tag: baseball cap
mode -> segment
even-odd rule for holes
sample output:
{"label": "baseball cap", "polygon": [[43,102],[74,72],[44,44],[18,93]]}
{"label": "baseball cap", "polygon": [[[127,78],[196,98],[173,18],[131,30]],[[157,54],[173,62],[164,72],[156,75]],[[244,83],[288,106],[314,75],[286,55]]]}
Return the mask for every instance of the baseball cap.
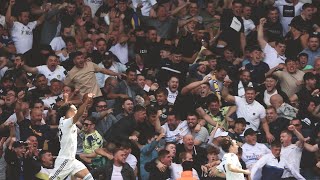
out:
{"label": "baseball cap", "polygon": [[244,132],[244,136],[256,134],[258,133],[251,128],[249,128]]}
{"label": "baseball cap", "polygon": [[228,136],[228,132],[226,131],[224,131],[220,128],[219,127],[215,133],[215,134],[213,138],[224,137]]}
{"label": "baseball cap", "polygon": [[27,146],[27,143],[22,141],[15,141],[12,146],[14,147],[12,148],[17,148],[23,146]]}

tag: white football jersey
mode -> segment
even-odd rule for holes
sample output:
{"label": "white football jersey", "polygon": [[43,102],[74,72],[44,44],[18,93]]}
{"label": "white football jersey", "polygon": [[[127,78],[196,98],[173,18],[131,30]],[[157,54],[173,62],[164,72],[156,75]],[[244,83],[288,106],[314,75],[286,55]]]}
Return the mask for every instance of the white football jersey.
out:
{"label": "white football jersey", "polygon": [[68,119],[65,119],[63,116],[60,120],[58,128],[59,130],[59,135],[58,133],[60,144],[60,148],[61,148],[58,155],[59,158],[68,159],[75,159],[76,152],[77,148],[77,129],[76,124],[73,123],[73,117]]}

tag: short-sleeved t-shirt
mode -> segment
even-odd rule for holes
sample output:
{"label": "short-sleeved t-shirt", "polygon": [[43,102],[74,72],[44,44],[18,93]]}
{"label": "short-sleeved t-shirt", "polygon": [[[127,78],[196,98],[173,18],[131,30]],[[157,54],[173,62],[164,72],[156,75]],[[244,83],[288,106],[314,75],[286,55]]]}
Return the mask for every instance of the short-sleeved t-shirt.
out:
{"label": "short-sleeved t-shirt", "polygon": [[[281,150],[280,157],[281,158],[285,159],[293,168],[299,171],[300,167],[300,165],[302,153],[303,148],[299,147],[295,144],[292,144],[286,147],[282,146]],[[285,169],[285,170],[283,174],[282,178],[293,177],[293,176],[290,171],[289,171]]]}
{"label": "short-sleeved t-shirt", "polygon": [[95,70],[99,68],[95,63],[90,62],[86,62],[83,68],[78,68],[75,66],[69,71],[64,82],[67,85],[74,85],[76,89],[79,89],[82,96],[86,93],[94,93],[96,97],[102,96],[102,94],[97,82],[95,74]]}
{"label": "short-sleeved t-shirt", "polygon": [[41,65],[36,67],[39,73],[40,74],[44,74],[48,80],[48,85],[50,85],[50,81],[53,79],[58,79],[56,80],[64,81],[65,77],[66,70],[65,69],[65,68],[59,65],[58,65],[54,71],[51,71],[48,67],[47,65]]}
{"label": "short-sleeved t-shirt", "polygon": [[226,153],[223,158],[225,161],[225,167],[226,175],[226,179],[235,180],[245,180],[244,175],[243,173],[235,173],[230,171],[228,167],[228,164],[230,164],[238,168],[242,169],[242,167],[237,155],[233,153]]}
{"label": "short-sleeved t-shirt", "polygon": [[286,93],[288,97],[290,97],[299,91],[302,87],[302,85],[298,85],[297,83],[303,81],[303,77],[305,73],[303,71],[297,70],[297,72],[292,74],[293,73],[289,73],[286,71],[277,71],[272,74],[276,75],[279,78],[280,82],[281,89]]}
{"label": "short-sleeved t-shirt", "polygon": [[267,43],[265,47],[262,49],[265,54],[265,57],[264,62],[268,64],[270,69],[271,69],[282,63],[285,63],[286,57],[284,56],[280,56],[274,48],[273,48]]}
{"label": "short-sleeved t-shirt", "polygon": [[12,39],[15,45],[17,53],[23,54],[31,49],[33,44],[33,30],[36,26],[37,25],[37,21],[30,22],[26,25],[23,24],[19,22],[15,21],[13,24],[11,31],[11,33]]}
{"label": "short-sleeved t-shirt", "polygon": [[256,131],[257,131],[260,125],[261,120],[265,118],[266,116],[265,109],[259,102],[255,101],[252,102],[254,103],[248,104],[245,98],[241,98],[237,96],[233,96],[235,97],[235,101],[237,108],[237,116],[238,118],[242,117],[245,118],[246,121],[250,123],[250,124],[245,127],[250,128],[251,128]]}
{"label": "short-sleeved t-shirt", "polygon": [[95,130],[93,133],[89,134],[85,134],[85,135],[83,143],[83,152],[87,154],[93,153],[94,151],[95,150],[102,147],[103,145],[103,140],[102,136],[98,133],[99,132]]}
{"label": "short-sleeved t-shirt", "polygon": [[246,165],[250,170],[254,164],[255,163],[264,155],[265,155],[271,152],[265,145],[260,143],[256,143],[255,145],[252,145],[245,143],[242,147],[243,150],[242,159],[246,164]]}
{"label": "short-sleeved t-shirt", "polygon": [[203,142],[198,146],[205,148],[206,146],[209,134],[207,129],[205,127],[201,127],[200,131],[196,133],[193,134],[194,139]]}

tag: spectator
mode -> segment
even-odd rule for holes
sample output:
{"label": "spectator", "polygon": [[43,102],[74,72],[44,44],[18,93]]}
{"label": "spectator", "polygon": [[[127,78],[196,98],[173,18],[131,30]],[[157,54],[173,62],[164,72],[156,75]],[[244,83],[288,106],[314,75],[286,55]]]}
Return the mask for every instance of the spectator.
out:
{"label": "spectator", "polygon": [[[296,129],[293,125],[290,125],[287,130],[282,131],[280,136],[280,140],[282,144],[280,158],[282,158],[290,164],[291,164],[294,169],[299,170],[300,168],[300,164],[302,152],[303,148],[304,138]],[[293,174],[287,170],[285,170],[282,176],[282,178],[288,178],[293,177]],[[293,145],[291,141],[292,139],[292,132],[298,137],[299,141],[298,141],[294,144]],[[292,158],[292,157],[296,157],[297,158]]]}
{"label": "spectator", "polygon": [[290,171],[293,174],[294,178],[303,180],[304,178],[298,173],[296,169],[293,168],[291,164],[290,164],[286,161],[280,158],[281,149],[281,145],[279,142],[275,142],[271,144],[271,153],[267,154],[257,161],[253,167],[251,173],[251,179],[260,179],[262,176],[263,178],[267,177],[271,179],[281,179],[282,176],[285,169]]}
{"label": "spectator", "polygon": [[[226,87],[224,87],[222,93],[223,98],[229,102],[235,103],[237,107],[237,116],[239,117],[243,117],[246,121],[250,123],[250,124],[246,127],[251,128],[255,131],[257,131],[260,125],[260,123],[262,123],[262,127],[266,135],[268,142],[272,142],[274,140],[274,136],[270,133],[268,124],[265,118],[265,111],[262,105],[256,101],[254,100],[256,96],[256,93],[254,89],[249,87],[245,91],[245,97],[241,98],[237,96],[232,96],[226,91],[228,91]],[[252,114],[254,116],[251,116],[251,112]]]}
{"label": "spectator", "polygon": [[[150,173],[149,180],[164,180],[170,178],[170,171],[169,166],[171,165],[172,159],[173,158],[168,150],[160,150],[158,154],[158,158],[153,160],[145,165],[145,167],[146,171]],[[163,165],[162,166],[161,170],[156,166],[159,164]]]}
{"label": "spectator", "polygon": [[315,62],[317,57],[320,55],[320,51],[319,38],[317,35],[310,35],[308,39],[307,48],[305,48],[302,52],[302,53],[306,53],[308,56],[308,65],[314,65]]}
{"label": "spectator", "polygon": [[266,110],[266,117],[269,124],[270,132],[275,135],[273,136],[277,139],[275,140],[280,140],[280,134],[283,130],[287,129],[287,128],[289,124],[289,119],[287,119],[283,117],[279,117],[275,108],[271,106],[268,106]]}
{"label": "spectator", "polygon": [[207,129],[205,127],[201,127],[199,131],[196,131],[196,130],[198,123],[198,115],[195,113],[190,112],[187,117],[187,121],[190,132],[194,139],[194,144],[203,148],[206,148],[207,139],[209,135]]}
{"label": "spectator", "polygon": [[254,166],[254,165],[260,158],[266,154],[270,153],[270,151],[264,144],[258,143],[257,142],[257,134],[253,129],[249,128],[244,132],[245,142],[242,147],[243,150],[242,159],[245,163],[247,168],[250,169]]}
{"label": "spectator", "polygon": [[87,163],[92,163],[94,158],[95,158],[95,150],[102,147],[103,143],[103,139],[101,135],[95,130],[96,124],[96,120],[93,118],[88,117],[88,118],[85,119],[83,123],[83,131],[85,135],[84,134],[83,143],[83,152],[84,153],[80,154],[80,158]]}
{"label": "spectator", "polygon": [[83,53],[82,53],[78,51],[76,52],[75,52],[70,55],[70,59],[74,62],[75,66],[69,71],[64,82],[67,85],[72,85],[76,87],[76,88],[80,90],[80,94],[83,96],[85,93],[94,92],[95,96],[97,97],[102,96],[102,94],[97,83],[96,78],[94,75],[95,72],[99,72],[116,76],[118,76],[121,74],[113,72],[107,69],[98,67],[97,65],[91,62],[86,62],[86,61],[83,56]]}
{"label": "spectator", "polygon": [[246,124],[247,126],[248,124],[244,118],[239,118],[235,120],[234,125],[233,127],[228,130],[228,136],[237,141],[238,145],[240,143],[243,143],[242,137],[241,136],[244,132],[246,128]]}
{"label": "spectator", "polygon": [[283,99],[279,94],[276,94],[271,96],[270,101],[271,105],[277,110],[277,113],[279,117],[283,117],[288,119],[291,120],[296,117],[298,110],[287,103],[285,103]]}
{"label": "spectator", "polygon": [[126,160],[126,158],[125,151],[121,149],[117,148],[113,154],[113,160],[107,162],[106,166],[105,167],[101,167],[92,171],[93,177],[96,178],[101,178],[106,180],[109,179],[116,179],[121,178],[123,179],[134,180],[135,178],[133,170],[125,160]]}

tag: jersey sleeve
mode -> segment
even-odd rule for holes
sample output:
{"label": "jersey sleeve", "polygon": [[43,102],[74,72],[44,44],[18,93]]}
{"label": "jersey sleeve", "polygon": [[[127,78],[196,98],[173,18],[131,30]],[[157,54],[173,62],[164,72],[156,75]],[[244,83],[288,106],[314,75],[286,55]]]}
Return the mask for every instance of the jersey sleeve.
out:
{"label": "jersey sleeve", "polygon": [[28,25],[29,28],[34,29],[35,29],[35,28],[37,25],[37,21],[32,21],[34,22],[29,22]]}

